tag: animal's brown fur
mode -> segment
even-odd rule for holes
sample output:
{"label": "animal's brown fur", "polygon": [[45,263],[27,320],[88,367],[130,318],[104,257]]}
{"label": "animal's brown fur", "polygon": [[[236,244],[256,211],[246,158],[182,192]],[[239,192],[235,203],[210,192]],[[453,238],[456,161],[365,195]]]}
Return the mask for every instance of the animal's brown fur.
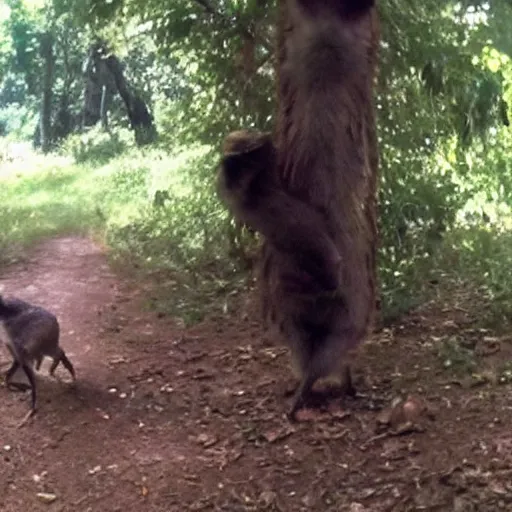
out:
{"label": "animal's brown fur", "polygon": [[276,172],[276,152],[270,135],[257,132],[237,131],[229,134],[224,141],[223,157],[218,178],[218,193],[236,218],[264,235],[267,241],[288,263],[282,270],[281,277],[287,289],[303,293],[318,293],[339,288],[339,267],[341,259],[336,246],[324,227],[323,218],[312,207],[283,190]]}
{"label": "animal's brown fur", "polygon": [[338,293],[331,296],[299,296],[289,292],[282,278],[287,259],[269,242],[263,248],[261,280],[262,301],[271,323],[276,326],[289,344],[302,381],[291,411],[292,417],[317,379],[339,371],[344,355],[364,339],[373,319],[376,288],[375,253],[377,235],[375,201],[378,162],[372,92],[378,41],[376,12],[372,1],[340,0],[281,0],[278,33],[278,95],[279,105],[277,130],[278,172],[281,184],[287,191],[309,204],[322,216],[327,230],[342,257]]}

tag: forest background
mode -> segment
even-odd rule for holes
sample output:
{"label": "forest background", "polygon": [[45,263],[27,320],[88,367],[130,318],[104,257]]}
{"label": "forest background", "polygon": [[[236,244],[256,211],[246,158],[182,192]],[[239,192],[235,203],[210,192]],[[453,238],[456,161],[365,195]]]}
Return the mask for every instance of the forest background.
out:
{"label": "forest background", "polygon": [[[89,233],[104,244],[114,265],[158,283],[159,297],[150,306],[180,318],[187,325],[198,321],[215,308],[226,314],[235,311],[241,291],[249,285],[257,240],[234,223],[215,195],[214,184],[221,140],[231,130],[243,128],[273,129],[275,107],[274,36],[275,1],[266,0],[2,0],[0,16],[0,265],[22,259],[25,249],[41,238],[62,233]],[[511,0],[446,2],[382,0],[379,4],[382,32],[376,101],[380,156],[380,240],[379,265],[383,322],[390,321],[428,299],[459,287],[473,295],[482,324],[507,329],[512,317],[512,132],[510,126],[512,99],[512,4]]]}

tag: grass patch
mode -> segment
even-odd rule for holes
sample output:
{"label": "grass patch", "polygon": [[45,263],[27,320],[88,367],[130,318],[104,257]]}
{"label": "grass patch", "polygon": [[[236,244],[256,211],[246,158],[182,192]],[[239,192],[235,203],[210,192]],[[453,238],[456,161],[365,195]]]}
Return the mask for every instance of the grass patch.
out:
{"label": "grass patch", "polygon": [[461,227],[451,231],[447,236],[435,259],[435,264],[438,272],[462,283],[471,291],[466,307],[476,312],[481,326],[504,332],[512,327],[512,244],[512,233],[495,225]]}
{"label": "grass patch", "polygon": [[[4,160],[0,168],[0,265],[14,261],[22,255],[25,248],[45,237],[64,234],[88,234],[100,239],[108,248],[111,262],[141,279],[150,276],[158,288],[148,301],[148,305],[162,313],[178,316],[188,325],[202,318],[212,307],[224,312],[236,310],[237,293],[248,282],[232,256],[233,249],[228,234],[229,220],[213,189],[213,174],[217,158],[210,147],[204,146],[177,149],[173,154],[160,147],[138,149],[128,145],[120,135],[114,148],[109,148],[104,135],[96,146],[88,139],[68,142],[76,149],[45,157],[17,148],[17,158]],[[428,253],[420,248],[427,246],[421,238],[409,237],[407,251],[393,252],[389,244],[381,249],[380,268],[384,317],[391,321],[444,288],[449,291],[454,284],[467,286],[477,298],[470,306],[478,311],[481,326],[509,328],[512,321],[512,234],[503,228],[507,223],[462,225],[443,234]]]}
{"label": "grass patch", "polygon": [[154,307],[181,316],[187,324],[201,318],[206,304],[216,302],[220,291],[228,289],[237,267],[229,262],[229,247],[224,235],[227,217],[212,188],[213,162],[209,147],[201,146],[179,150],[171,155],[166,150],[156,147],[142,150],[132,147],[117,155],[104,155],[104,143],[99,149],[102,157],[86,159],[63,155],[43,156],[28,152],[24,158],[1,164],[0,173],[0,265],[15,261],[24,254],[24,249],[46,237],[65,234],[85,234],[98,238],[108,246],[111,262],[121,268],[138,269],[142,277],[152,275],[170,297],[158,293],[158,305],[152,300]]}

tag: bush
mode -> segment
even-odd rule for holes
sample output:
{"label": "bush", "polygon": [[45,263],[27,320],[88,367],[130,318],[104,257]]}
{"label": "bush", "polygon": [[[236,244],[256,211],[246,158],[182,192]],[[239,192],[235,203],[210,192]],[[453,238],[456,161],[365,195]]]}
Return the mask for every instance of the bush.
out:
{"label": "bush", "polygon": [[23,141],[32,140],[36,126],[38,116],[37,111],[34,110],[30,104],[21,105],[16,103],[12,103],[0,109],[0,136],[6,136],[13,140]]}
{"label": "bush", "polygon": [[130,145],[130,140],[133,138],[128,130],[117,130],[113,132],[105,132],[98,125],[82,133],[71,135],[61,144],[61,150],[64,154],[68,154],[72,155],[76,163],[88,163],[99,165],[107,163],[110,160],[122,154]]}

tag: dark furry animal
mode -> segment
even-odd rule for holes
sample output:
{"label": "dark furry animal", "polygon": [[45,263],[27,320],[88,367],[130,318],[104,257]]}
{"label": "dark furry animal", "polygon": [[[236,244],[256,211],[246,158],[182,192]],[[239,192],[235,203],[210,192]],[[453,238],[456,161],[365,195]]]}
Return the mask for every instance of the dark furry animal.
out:
{"label": "dark furry animal", "polygon": [[6,373],[6,382],[9,387],[16,387],[24,390],[26,386],[10,382],[16,371],[21,367],[29,380],[31,388],[31,410],[33,414],[36,409],[36,384],[34,372],[32,366],[34,362],[38,371],[45,356],[51,357],[53,361],[49,371],[52,376],[59,363],[63,364],[75,381],[75,372],[73,366],[59,345],[60,328],[56,316],[44,309],[15,298],[6,299],[0,296],[0,338],[5,344],[13,359],[13,363]]}
{"label": "dark furry animal", "polygon": [[268,243],[288,261],[282,276],[289,289],[302,292],[334,291],[339,287],[339,269],[341,258],[333,240],[325,229],[325,223],[321,215],[306,203],[285,192],[277,179],[276,168],[276,152],[270,135],[257,132],[237,131],[228,135],[225,140],[223,158],[218,180],[218,192],[235,217],[263,235]]}
{"label": "dark furry animal", "polygon": [[290,410],[290,419],[305,404],[313,385],[318,379],[343,372],[348,352],[364,339],[373,320],[376,289],[375,251],[377,234],[375,201],[378,157],[373,108],[373,87],[378,41],[376,12],[372,1],[326,0],[281,0],[278,33],[278,71],[277,178],[284,192],[304,202],[322,214],[324,229],[332,239],[342,259],[339,268],[337,292],[331,295],[291,294],[284,277],[289,261],[271,240],[267,239],[263,251],[260,282],[264,310],[270,323],[275,326],[290,346],[296,369],[301,380]]}

